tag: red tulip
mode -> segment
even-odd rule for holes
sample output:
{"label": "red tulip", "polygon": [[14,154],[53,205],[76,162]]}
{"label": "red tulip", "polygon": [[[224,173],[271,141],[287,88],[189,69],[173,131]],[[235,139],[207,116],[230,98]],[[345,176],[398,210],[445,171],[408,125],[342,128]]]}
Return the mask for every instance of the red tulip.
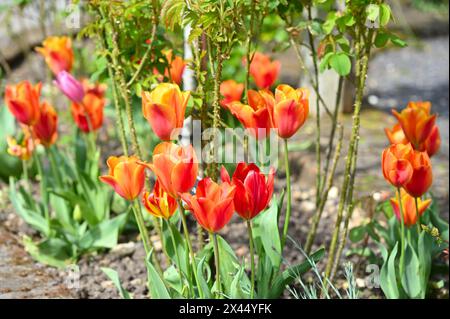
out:
{"label": "red tulip", "polygon": [[241,101],[242,95],[244,91],[244,84],[240,83],[235,82],[237,81],[231,80],[227,80],[223,82],[222,81],[220,88],[220,92],[223,97],[225,97],[221,101],[220,103],[222,107],[227,108],[229,104],[233,102],[237,102]]}
{"label": "red tulip", "polygon": [[199,224],[210,233],[215,233],[221,230],[232,218],[234,211],[233,199],[236,191],[236,188],[228,183],[217,184],[209,178],[205,178],[199,182],[195,196],[187,193],[182,194],[182,198],[186,203],[189,209],[193,214]]}
{"label": "red tulip", "polygon": [[142,111],[145,117],[152,127],[153,130],[160,139],[165,141],[176,140],[181,129],[183,128],[184,124],[186,108],[190,97],[190,92],[182,92],[176,84],[162,83],[157,86],[152,92],[142,92]]}
{"label": "red tulip", "polygon": [[184,193],[189,192],[196,183],[198,172],[198,161],[192,146],[185,147],[167,142],[163,142],[155,147],[153,154],[153,164],[143,164],[150,168],[157,177],[164,191],[174,198],[178,198],[180,193]]}
{"label": "red tulip", "polygon": [[68,37],[48,37],[43,43],[43,47],[38,47],[36,51],[43,55],[47,64],[54,74],[56,75],[62,71],[70,72],[72,68],[74,61],[74,54],[72,48],[72,40]]}
{"label": "red tulip", "polygon": [[293,136],[304,124],[309,114],[309,94],[307,90],[302,88],[296,90],[287,85],[279,85],[275,92],[275,97],[272,96],[266,99],[271,102],[267,103],[270,116],[272,122],[272,126],[276,129],[279,136],[284,139],[287,139]]}
{"label": "red tulip", "polygon": [[141,193],[143,189],[145,180],[145,166],[139,164],[138,160],[135,156],[129,157],[124,156],[120,157],[110,157],[107,162],[109,169],[109,175],[101,176],[100,180],[105,183],[108,184],[114,188],[115,192],[125,199],[131,201],[137,198]]}
{"label": "red tulip", "polygon": [[420,104],[410,103],[407,108],[403,110],[399,113],[395,110],[392,111],[394,115],[398,120],[402,128],[405,135],[408,140],[416,150],[420,150],[420,146],[425,142],[430,135],[435,125],[436,115],[430,115],[430,108],[429,104]]}
{"label": "red tulip", "polygon": [[257,92],[258,91],[248,90],[248,106],[240,102],[234,102],[227,105],[232,114],[240,121],[242,125],[250,131],[252,135],[259,139],[267,137],[270,133],[272,126],[270,119],[267,103],[265,96],[269,94],[263,91]]}
{"label": "red tulip", "polygon": [[272,167],[267,178],[266,177],[255,164],[248,164],[242,162],[238,164],[231,181],[229,174],[223,166],[221,173],[222,181],[225,182],[231,183],[236,186],[236,192],[234,198],[235,211],[243,218],[247,220],[251,220],[264,210],[266,209],[270,202],[273,194],[275,170]]}
{"label": "red tulip", "polygon": [[33,87],[29,81],[23,81],[16,85],[7,85],[5,91],[5,103],[8,107],[10,111],[19,122],[28,126],[34,125],[39,120],[40,112],[40,103],[39,101],[42,84],[40,83],[34,86]]}
{"label": "red tulip", "polygon": [[46,147],[49,147],[55,143],[58,135],[57,130],[58,118],[57,114],[55,110],[51,105],[46,102],[41,104],[40,117],[37,123],[33,127],[33,132],[36,137],[39,141],[42,144]]}
{"label": "red tulip", "polygon": [[387,128],[385,128],[385,133],[391,144],[407,144],[409,143],[400,125],[401,124],[396,124],[391,130]]}
{"label": "red tulip", "polygon": [[167,220],[174,215],[178,207],[176,199],[171,196],[164,191],[161,186],[158,179],[155,184],[153,192],[151,193],[148,192],[144,193],[142,201],[144,206],[150,214],[154,216],[159,218],[163,218]]}
{"label": "red tulip", "polygon": [[[431,199],[426,199],[428,200],[423,201],[419,198],[417,199],[418,203],[418,214],[416,207],[414,198],[402,190],[401,195],[401,201],[403,213],[403,218],[405,226],[410,227],[414,225],[418,222],[418,216],[422,216],[423,214],[431,204]],[[390,202],[393,208],[395,214],[398,220],[401,221],[401,214],[398,193],[396,198],[391,198]]]}
{"label": "red tulip", "polygon": [[413,197],[420,197],[426,193],[430,187],[432,183],[433,179],[432,171],[432,167],[430,159],[426,152],[413,151],[410,162],[412,166],[412,176],[410,180],[403,185],[404,189]]}
{"label": "red tulip", "polygon": [[271,61],[269,57],[261,53],[256,52],[250,66],[250,74],[254,79],[257,86],[261,89],[268,89],[274,84],[278,77],[280,72],[281,67],[281,63],[278,61]]}
{"label": "red tulip", "polygon": [[421,147],[421,150],[423,150],[427,152],[430,157],[431,157],[436,154],[439,150],[441,145],[441,140],[440,131],[437,125],[434,125],[434,126],[429,136],[425,141]]}
{"label": "red tulip", "polygon": [[385,179],[395,187],[399,188],[411,180],[413,172],[413,168],[410,161],[413,154],[413,150],[410,144],[405,145],[403,144],[397,144],[391,146],[383,151],[382,158],[382,168]]}
{"label": "red tulip", "polygon": [[72,115],[75,122],[79,129],[84,132],[87,133],[98,130],[102,126],[103,122],[103,115],[105,103],[106,103],[104,98],[99,98],[96,94],[90,93],[85,95],[82,103],[72,103],[71,108]]}

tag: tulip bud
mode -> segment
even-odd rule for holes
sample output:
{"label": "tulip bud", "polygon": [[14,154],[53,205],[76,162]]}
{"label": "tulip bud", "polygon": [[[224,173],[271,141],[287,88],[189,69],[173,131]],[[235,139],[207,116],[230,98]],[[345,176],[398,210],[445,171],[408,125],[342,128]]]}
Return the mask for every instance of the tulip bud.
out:
{"label": "tulip bud", "polygon": [[54,83],[61,91],[65,95],[72,101],[76,103],[81,103],[83,100],[85,94],[84,89],[82,84],[77,80],[69,73],[65,71],[61,71],[61,72],[57,74],[56,79]]}

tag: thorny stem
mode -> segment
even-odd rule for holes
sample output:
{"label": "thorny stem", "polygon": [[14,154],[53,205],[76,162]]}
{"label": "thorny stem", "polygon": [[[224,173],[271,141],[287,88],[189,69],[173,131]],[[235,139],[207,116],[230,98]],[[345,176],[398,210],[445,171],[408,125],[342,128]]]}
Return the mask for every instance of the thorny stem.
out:
{"label": "thorny stem", "polygon": [[[361,43],[363,38],[359,37],[358,38],[356,47],[358,60],[356,64],[360,64],[360,71],[355,103],[352,128],[352,133],[349,146],[345,170],[342,190],[338,207],[338,212],[335,226],[329,250],[329,254],[325,274],[325,279],[329,278],[335,262],[336,250],[336,246],[338,242],[342,220],[348,197],[350,188],[352,189],[351,193],[353,193],[353,188],[351,184],[352,176],[351,178],[353,159],[358,148],[358,144],[360,123],[360,115],[367,75],[371,47],[372,45],[373,32],[372,28],[369,32],[369,36],[364,43]],[[363,48],[364,52],[361,57],[359,53]],[[360,48],[360,44],[364,44],[364,47]]]}
{"label": "thorny stem", "polygon": [[289,157],[288,140],[284,138],[284,150],[285,162],[287,193],[287,202],[286,213],[283,231],[282,239],[281,244],[282,250],[284,249],[288,232],[289,225],[291,214],[292,207],[291,182],[291,177],[290,168]]}
{"label": "thorny stem", "polygon": [[254,246],[253,233],[252,226],[252,222],[251,220],[247,220],[247,225],[249,240],[250,251],[251,263],[251,282],[250,299],[254,299],[255,283],[255,259]]}
{"label": "thorny stem", "polygon": [[247,103],[248,101],[248,92],[250,84],[250,67],[254,57],[254,54],[252,54],[252,39],[254,31],[254,18],[256,13],[255,10],[255,0],[252,0],[251,3],[252,11],[253,13],[250,18],[250,26],[248,31],[246,47],[246,76],[245,81],[244,102]]}
{"label": "thorny stem", "polygon": [[[319,95],[317,95],[316,100],[316,165],[317,169],[316,182],[316,209],[319,207],[321,199],[321,185],[322,181],[321,162],[321,148],[320,144],[321,134],[321,127],[320,104]],[[308,28],[308,33],[310,46],[313,60],[314,68],[314,84],[316,92],[320,92],[319,81],[319,73],[317,53],[315,49],[314,39],[312,33]],[[310,5],[308,8],[308,19],[312,22],[312,9]]]}
{"label": "thorny stem", "polygon": [[319,209],[314,217],[312,225],[311,230],[308,235],[307,240],[305,247],[305,252],[309,255],[311,251],[317,232],[318,226],[320,222],[328,197],[329,192],[333,184],[335,174],[338,163],[341,155],[341,151],[343,142],[343,126],[341,126],[339,132],[339,138],[338,143],[336,147],[332,164],[332,168],[330,173],[327,178],[326,188],[322,199],[320,202]]}
{"label": "thorny stem", "polygon": [[213,238],[214,252],[215,261],[216,273],[216,281],[218,293],[218,298],[221,299],[222,297],[222,292],[220,270],[220,265],[219,248],[218,244],[217,235],[214,233],[210,233],[211,237]]}

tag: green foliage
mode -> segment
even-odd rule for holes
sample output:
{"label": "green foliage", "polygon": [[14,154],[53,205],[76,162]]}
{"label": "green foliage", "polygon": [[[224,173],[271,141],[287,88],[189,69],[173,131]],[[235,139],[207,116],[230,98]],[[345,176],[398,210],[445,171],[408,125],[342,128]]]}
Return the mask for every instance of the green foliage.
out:
{"label": "green foliage", "polygon": [[0,123],[2,123],[0,130],[0,179],[7,181],[10,176],[18,177],[22,171],[22,168],[20,160],[8,154],[7,151],[8,146],[6,140],[8,136],[14,136],[16,131],[14,117],[10,113],[6,106],[0,105]]}

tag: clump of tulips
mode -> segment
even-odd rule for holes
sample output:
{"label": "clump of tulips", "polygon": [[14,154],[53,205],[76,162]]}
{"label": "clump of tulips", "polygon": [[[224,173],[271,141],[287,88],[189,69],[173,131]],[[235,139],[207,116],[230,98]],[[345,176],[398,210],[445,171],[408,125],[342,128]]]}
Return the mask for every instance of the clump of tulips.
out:
{"label": "clump of tulips", "polygon": [[[386,129],[385,131],[391,145],[382,152],[382,169],[384,177],[396,190],[396,196],[389,201],[398,224],[394,225],[390,223],[390,227],[396,228],[399,224],[399,235],[386,241],[391,245],[388,252],[384,247],[382,251],[385,262],[381,271],[385,274],[381,282],[383,290],[389,298],[409,297],[414,298],[424,298],[427,292],[428,279],[430,275],[432,258],[445,248],[436,245],[435,236],[446,229],[439,230],[435,226],[441,227],[442,223],[430,208],[433,200],[429,197],[428,192],[433,182],[432,162],[430,158],[438,152],[441,142],[439,129],[436,123],[436,115],[431,113],[431,104],[427,102],[410,102],[407,107],[400,112],[394,110],[393,113],[399,122],[391,129]],[[398,267],[392,262],[399,256]],[[436,229],[433,235],[427,229]]]}

